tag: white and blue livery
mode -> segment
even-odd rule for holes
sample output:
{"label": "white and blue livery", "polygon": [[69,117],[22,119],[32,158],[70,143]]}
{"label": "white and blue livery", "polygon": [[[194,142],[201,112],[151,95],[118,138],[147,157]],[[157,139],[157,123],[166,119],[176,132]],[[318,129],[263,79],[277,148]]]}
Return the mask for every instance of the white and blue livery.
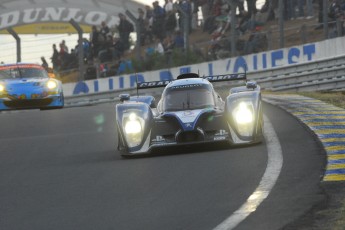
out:
{"label": "white and blue livery", "polygon": [[41,66],[37,64],[16,63],[12,64],[0,65],[0,110],[36,109],[42,109],[40,110],[62,108],[64,105],[64,99],[61,81],[54,78],[50,78],[46,70]]}
{"label": "white and blue livery", "polygon": [[[225,142],[233,145],[259,143],[263,137],[263,120],[260,87],[254,82],[247,82],[245,74],[237,74],[221,75],[201,78],[198,74],[190,73],[178,76],[176,80],[164,82],[164,81],[138,83],[138,89],[148,88],[165,87],[157,106],[153,96],[131,96],[127,94],[120,95],[122,103],[116,105],[116,118],[118,133],[118,149],[122,156],[131,156],[139,154],[148,153],[157,148],[181,145],[204,144],[216,142]],[[246,82],[244,86],[229,88],[229,94],[224,101],[215,90],[211,82],[229,81],[241,80]]]}

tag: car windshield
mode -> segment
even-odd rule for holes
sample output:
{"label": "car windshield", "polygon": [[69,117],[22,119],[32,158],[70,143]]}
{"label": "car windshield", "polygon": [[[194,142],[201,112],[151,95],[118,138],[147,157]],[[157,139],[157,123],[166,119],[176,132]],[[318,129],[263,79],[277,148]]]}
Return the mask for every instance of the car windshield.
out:
{"label": "car windshield", "polygon": [[187,89],[173,89],[175,88],[170,89],[165,93],[163,103],[163,111],[174,111],[189,110],[209,108],[214,108],[214,100],[212,90],[209,86],[205,85],[205,86],[198,87]]}
{"label": "car windshield", "polygon": [[40,68],[29,67],[15,66],[7,66],[5,67],[0,67],[0,79],[10,79],[29,78],[48,78],[48,76],[45,70]]}

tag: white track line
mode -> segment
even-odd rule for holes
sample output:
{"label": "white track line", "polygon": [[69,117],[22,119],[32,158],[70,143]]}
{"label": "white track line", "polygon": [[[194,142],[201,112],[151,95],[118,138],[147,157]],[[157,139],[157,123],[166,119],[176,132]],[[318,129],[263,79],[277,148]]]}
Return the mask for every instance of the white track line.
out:
{"label": "white track line", "polygon": [[216,227],[212,230],[229,230],[233,229],[253,212],[257,209],[260,204],[266,199],[274,186],[280,174],[282,168],[283,162],[283,158],[281,146],[278,138],[272,125],[266,116],[264,118],[264,135],[267,146],[268,157],[268,161],[266,169],[264,174],[261,180],[259,185],[254,192],[241,207],[237,210],[230,216]]}

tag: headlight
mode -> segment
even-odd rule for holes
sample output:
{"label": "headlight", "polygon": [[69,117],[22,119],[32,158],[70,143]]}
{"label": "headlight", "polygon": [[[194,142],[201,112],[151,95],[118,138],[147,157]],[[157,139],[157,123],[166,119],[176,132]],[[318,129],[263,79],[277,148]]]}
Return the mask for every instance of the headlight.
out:
{"label": "headlight", "polygon": [[238,124],[247,124],[253,122],[253,112],[252,110],[247,103],[243,102],[241,102],[237,107],[234,112],[235,120]]}
{"label": "headlight", "polygon": [[240,102],[235,108],[232,113],[238,133],[242,136],[251,136],[253,135],[254,127],[254,111],[251,102]]}
{"label": "headlight", "polygon": [[53,89],[57,88],[57,83],[55,81],[51,80],[50,79],[47,83],[48,90],[49,89]]}
{"label": "headlight", "polygon": [[0,85],[0,93],[5,91],[5,86],[1,84]]}
{"label": "headlight", "polygon": [[130,113],[129,115],[125,115],[124,117],[124,121],[123,125],[125,138],[127,142],[128,147],[134,147],[140,145],[141,142],[143,137],[144,120],[140,117],[138,116],[134,113]]}

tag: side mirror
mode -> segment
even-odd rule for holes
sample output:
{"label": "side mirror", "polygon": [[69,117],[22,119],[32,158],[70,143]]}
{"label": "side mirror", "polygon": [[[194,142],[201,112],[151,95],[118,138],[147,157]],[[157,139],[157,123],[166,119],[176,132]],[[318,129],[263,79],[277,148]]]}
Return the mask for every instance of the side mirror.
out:
{"label": "side mirror", "polygon": [[130,99],[130,94],[120,94],[119,97],[121,102],[123,102]]}
{"label": "side mirror", "polygon": [[249,89],[253,89],[257,88],[257,83],[254,81],[250,81],[246,82],[246,87]]}

